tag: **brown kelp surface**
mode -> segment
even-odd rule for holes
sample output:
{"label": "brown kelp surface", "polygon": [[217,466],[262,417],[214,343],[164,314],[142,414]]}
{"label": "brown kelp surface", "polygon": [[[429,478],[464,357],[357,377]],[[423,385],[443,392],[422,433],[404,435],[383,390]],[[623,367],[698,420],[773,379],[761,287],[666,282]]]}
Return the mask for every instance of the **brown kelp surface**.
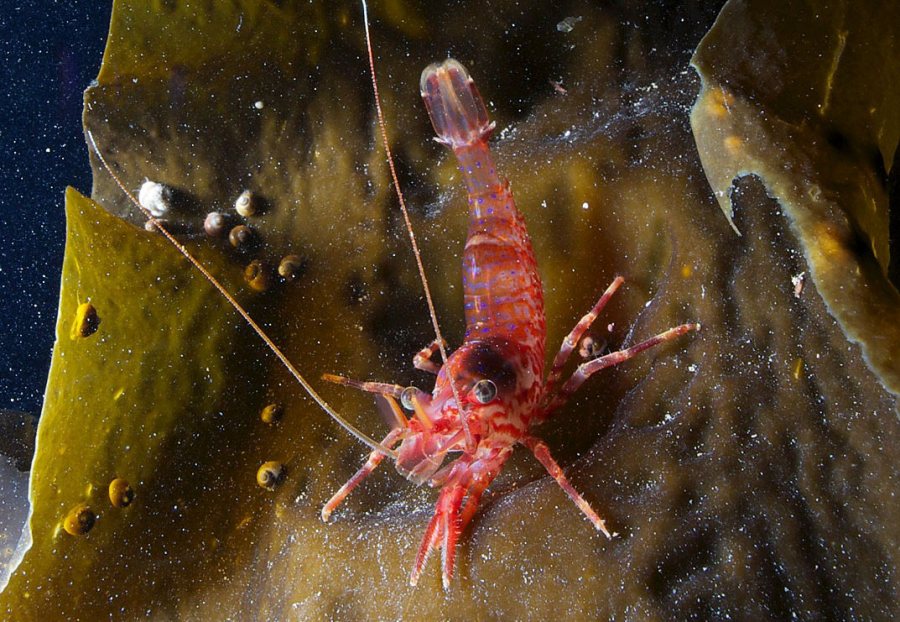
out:
{"label": "brown kelp surface", "polygon": [[[860,346],[866,359],[892,393],[900,395],[900,361],[895,354],[900,335],[900,294],[886,276],[890,260],[887,173],[893,162],[900,130],[900,51],[897,40],[900,11],[894,3],[872,3],[798,7],[782,4],[761,12],[757,2],[729,2],[692,59],[705,84],[691,118],[704,167],[723,210],[736,228],[729,190],[733,177],[755,174],[782,207],[793,234],[797,236],[819,292],[849,338]],[[745,54],[734,54],[736,38]]]}
{"label": "brown kelp surface", "polygon": [[[618,535],[611,542],[598,535],[526,450],[518,452],[498,479],[460,545],[457,577],[444,593],[434,560],[415,589],[406,580],[436,494],[405,482],[386,464],[325,525],[318,517],[322,504],[356,469],[367,453],[308,399],[231,309],[161,236],[151,232],[95,159],[94,202],[71,190],[67,193],[68,238],[56,345],[31,482],[33,544],[0,597],[0,610],[15,619],[374,619],[611,618],[622,619],[889,618],[896,606],[898,422],[893,398],[871,351],[872,373],[839,312],[865,300],[826,294],[812,243],[789,209],[768,198],[758,182],[744,178],[731,193],[738,237],[722,216],[698,155],[687,117],[701,83],[687,63],[720,6],[662,6],[657,2],[604,5],[573,1],[535,12],[511,2],[375,6],[373,25],[389,127],[445,332],[454,347],[462,337],[460,253],[464,239],[464,195],[451,160],[435,143],[417,92],[419,71],[449,52],[469,67],[498,122],[496,156],[527,218],[544,280],[551,351],[618,272],[629,280],[595,331],[614,347],[686,320],[702,321],[704,330],[597,377],[541,431],[572,480]],[[137,189],[146,178],[172,186],[176,197],[170,220],[184,240],[242,301],[329,401],[361,428],[380,438],[387,430],[370,398],[317,380],[324,371],[431,388],[429,376],[411,370],[411,356],[431,339],[425,308],[377,142],[357,4],[244,3],[116,2],[103,69],[85,96],[85,125],[128,186]],[[202,234],[205,213],[229,208],[244,188],[259,193],[262,211],[246,221],[258,232],[257,243],[241,251]],[[257,292],[244,281],[244,268],[255,259],[274,266],[289,253],[303,258],[297,278]],[[877,248],[876,262],[888,262],[884,205],[858,228],[855,257]],[[271,492],[256,484],[257,469],[266,461],[283,462],[287,476]],[[782,15],[767,42],[777,50],[808,25]],[[725,12],[715,26],[736,43],[721,55],[751,53]],[[114,478],[126,479],[136,496],[127,506],[107,491]],[[727,101],[765,103],[761,79]],[[716,176],[699,129],[704,165],[719,192],[732,180]],[[284,406],[282,419],[266,424],[259,414],[271,402]],[[885,37],[873,12],[868,25],[845,25]],[[850,148],[841,156],[863,168],[873,163]],[[709,133],[735,134],[707,119]],[[753,15],[777,10],[759,1]]]}

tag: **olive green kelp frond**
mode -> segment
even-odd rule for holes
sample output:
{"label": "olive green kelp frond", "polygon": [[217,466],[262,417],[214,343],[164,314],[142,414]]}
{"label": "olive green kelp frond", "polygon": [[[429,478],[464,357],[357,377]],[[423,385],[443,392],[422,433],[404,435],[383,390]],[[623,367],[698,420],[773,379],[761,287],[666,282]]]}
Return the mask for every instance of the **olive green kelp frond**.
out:
{"label": "olive green kelp frond", "polygon": [[860,345],[868,363],[895,395],[900,389],[900,294],[887,275],[890,258],[887,174],[893,164],[900,128],[900,6],[895,2],[778,3],[761,0],[729,1],[691,59],[703,79],[703,89],[690,117],[706,173],[726,216],[737,231],[731,188],[733,178],[755,174],[780,205],[803,250],[818,291],[850,340]]}
{"label": "olive green kelp frond", "polygon": [[[92,199],[67,191],[67,244],[55,349],[30,482],[32,544],[0,596],[0,618],[18,620],[719,619],[896,618],[900,433],[888,376],[867,344],[875,375],[843,332],[882,330],[866,299],[887,301],[884,189],[855,155],[890,157],[897,128],[886,123],[878,133],[842,111],[831,146],[801,141],[822,126],[779,115],[777,102],[753,96],[775,129],[759,120],[745,102],[778,75],[785,94],[821,88],[818,73],[767,74],[750,63],[728,72],[743,81],[707,78],[699,109],[724,121],[697,126],[704,160],[717,191],[728,189],[742,153],[762,168],[777,141],[782,167],[806,167],[786,181],[765,169],[769,191],[816,197],[815,208],[788,207],[789,222],[756,183],[737,182],[734,235],[709,188],[687,117],[699,86],[689,58],[721,9],[720,3],[604,2],[566,0],[537,8],[516,0],[371,3],[372,28],[388,130],[448,346],[459,347],[464,329],[460,268],[466,232],[466,198],[455,163],[435,141],[417,89],[422,68],[451,54],[469,68],[498,126],[491,147],[527,221],[544,285],[549,355],[618,273],[627,279],[592,330],[596,344],[618,349],[680,322],[700,321],[704,329],[591,379],[562,411],[539,429],[569,478],[617,535],[610,541],[595,531],[527,450],[517,450],[486,494],[457,551],[457,574],[446,592],[434,559],[413,589],[407,575],[438,495],[401,478],[387,461],[324,524],[321,506],[363,463],[368,453],[312,402],[237,315],[132,206],[95,157]],[[360,10],[356,2],[117,0],[103,67],[85,96],[85,127],[129,190],[161,183],[164,217],[185,245],[236,295],[317,390],[359,428],[380,440],[389,430],[369,396],[321,381],[323,372],[431,389],[435,377],[412,369],[412,356],[434,338],[376,130]],[[774,4],[758,3],[753,21],[728,31],[736,43],[770,22],[768,50],[787,67],[804,59],[792,45],[805,32]],[[811,54],[837,66],[826,120],[853,103],[832,43],[806,35]],[[875,46],[887,45],[889,17],[854,9]],[[750,46],[710,52],[715,29],[696,58],[703,68],[734,61]],[[857,299],[832,295],[827,270],[851,272],[855,261],[861,273],[843,278]],[[253,192],[253,215],[232,207],[245,190]],[[736,148],[707,162],[710,142]],[[856,26],[848,26],[843,57],[851,58]],[[870,211],[855,211],[861,193],[872,199]]]}

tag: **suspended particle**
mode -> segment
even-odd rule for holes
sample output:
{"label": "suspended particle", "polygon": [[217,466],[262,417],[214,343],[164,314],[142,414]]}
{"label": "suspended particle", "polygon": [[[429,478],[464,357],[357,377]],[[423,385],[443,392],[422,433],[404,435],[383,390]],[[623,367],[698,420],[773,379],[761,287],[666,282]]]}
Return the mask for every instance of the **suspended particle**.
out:
{"label": "suspended particle", "polygon": [[281,404],[275,403],[270,403],[261,410],[260,415],[261,422],[271,425],[278,422],[283,417],[283,408]]}
{"label": "suspended particle", "polygon": [[108,492],[110,501],[113,506],[117,508],[123,508],[127,507],[133,502],[135,495],[134,491],[127,480],[120,478],[115,478],[109,485]]}
{"label": "suspended particle", "polygon": [[580,16],[571,16],[564,19],[558,23],[556,27],[559,32],[567,33],[572,31],[577,23],[584,19]]}
{"label": "suspended particle", "polygon": [[79,504],[70,510],[64,519],[63,523],[63,527],[66,532],[73,536],[79,536],[88,533],[93,527],[96,521],[96,515],[87,504]]}
{"label": "suspended particle", "polygon": [[245,269],[244,276],[247,283],[253,290],[261,292],[268,290],[271,284],[272,275],[269,266],[260,260],[256,259],[249,263]]}
{"label": "suspended particle", "polygon": [[98,330],[100,319],[94,306],[89,302],[84,302],[79,305],[77,309],[70,333],[72,339],[86,338],[94,334]]}
{"label": "suspended particle", "polygon": [[801,296],[804,288],[806,276],[805,271],[791,277],[791,281],[793,286],[793,294],[795,298],[799,299]]}
{"label": "suspended particle", "polygon": [[204,221],[204,230],[207,235],[211,237],[220,237],[228,230],[229,220],[225,213],[218,212],[210,212],[206,217]]}
{"label": "suspended particle", "polygon": [[235,202],[234,207],[237,213],[243,217],[251,217],[255,215],[259,208],[259,199],[251,190],[244,190],[238,197]]}
{"label": "suspended particle", "polygon": [[149,211],[154,217],[159,218],[166,214],[172,209],[174,192],[172,188],[160,183],[146,180],[142,185],[139,191],[138,198],[140,205]]}
{"label": "suspended particle", "polygon": [[306,269],[306,263],[299,255],[287,255],[280,261],[278,268],[278,273],[284,280],[289,282],[294,280],[300,276]]}
{"label": "suspended particle", "polygon": [[277,486],[285,479],[285,467],[281,462],[275,461],[267,461],[260,466],[256,475],[257,484],[261,487],[267,490],[274,491]]}

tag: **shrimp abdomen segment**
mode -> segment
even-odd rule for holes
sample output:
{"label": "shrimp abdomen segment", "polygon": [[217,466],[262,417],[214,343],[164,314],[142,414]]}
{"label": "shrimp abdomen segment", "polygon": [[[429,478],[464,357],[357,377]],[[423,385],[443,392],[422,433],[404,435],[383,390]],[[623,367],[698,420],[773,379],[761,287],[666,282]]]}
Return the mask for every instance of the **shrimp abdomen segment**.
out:
{"label": "shrimp abdomen segment", "polygon": [[467,338],[486,338],[494,336],[503,336],[537,349],[542,359],[545,330],[542,285],[529,237],[522,216],[515,206],[512,195],[503,183],[496,191],[469,195],[469,229],[463,257],[463,281]]}
{"label": "shrimp abdomen segment", "polygon": [[474,82],[465,68],[455,59],[448,59],[441,63],[433,63],[424,69],[420,81],[421,94],[436,132],[438,141],[454,149],[481,141],[486,141],[493,129],[494,124],[489,122],[486,108]]}
{"label": "shrimp abdomen segment", "polygon": [[469,195],[469,227],[463,262],[463,278],[467,332],[466,338],[486,339],[492,337],[507,337],[533,351],[535,358],[542,360],[544,352],[545,325],[541,281],[524,219],[516,207],[507,182],[496,171],[487,142],[494,125],[489,121],[486,108],[473,81],[464,67],[453,59],[430,65],[422,72],[421,83],[422,96],[440,142],[452,148]]}

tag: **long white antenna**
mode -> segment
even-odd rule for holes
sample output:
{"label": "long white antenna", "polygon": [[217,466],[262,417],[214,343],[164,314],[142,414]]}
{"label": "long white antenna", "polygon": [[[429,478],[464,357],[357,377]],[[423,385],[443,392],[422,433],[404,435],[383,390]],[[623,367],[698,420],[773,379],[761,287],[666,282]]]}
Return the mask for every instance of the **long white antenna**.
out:
{"label": "long white antenna", "polygon": [[[442,361],[445,365],[448,359],[429,286],[414,232],[399,182],[389,144],[380,98],[376,75],[369,25],[368,13],[366,0],[361,0],[363,11],[366,42],[376,109],[381,136],[394,186],[403,216],[422,284]],[[461,401],[455,383],[450,379],[450,386],[457,405],[461,426],[465,435],[467,449],[474,449],[474,441],[471,435],[466,418],[466,411]]]}
{"label": "long white antenna", "polygon": [[287,357],[241,305],[215,277],[168,231],[166,227],[143,206],[127,188],[123,182],[106,161],[90,131],[85,131],[93,150],[106,170],[126,196],[191,264],[205,277],[246,321],[318,405],[346,430],[359,440],[381,454],[396,459],[396,453],[364,434],[338,413],[318,394],[293,365]]}

